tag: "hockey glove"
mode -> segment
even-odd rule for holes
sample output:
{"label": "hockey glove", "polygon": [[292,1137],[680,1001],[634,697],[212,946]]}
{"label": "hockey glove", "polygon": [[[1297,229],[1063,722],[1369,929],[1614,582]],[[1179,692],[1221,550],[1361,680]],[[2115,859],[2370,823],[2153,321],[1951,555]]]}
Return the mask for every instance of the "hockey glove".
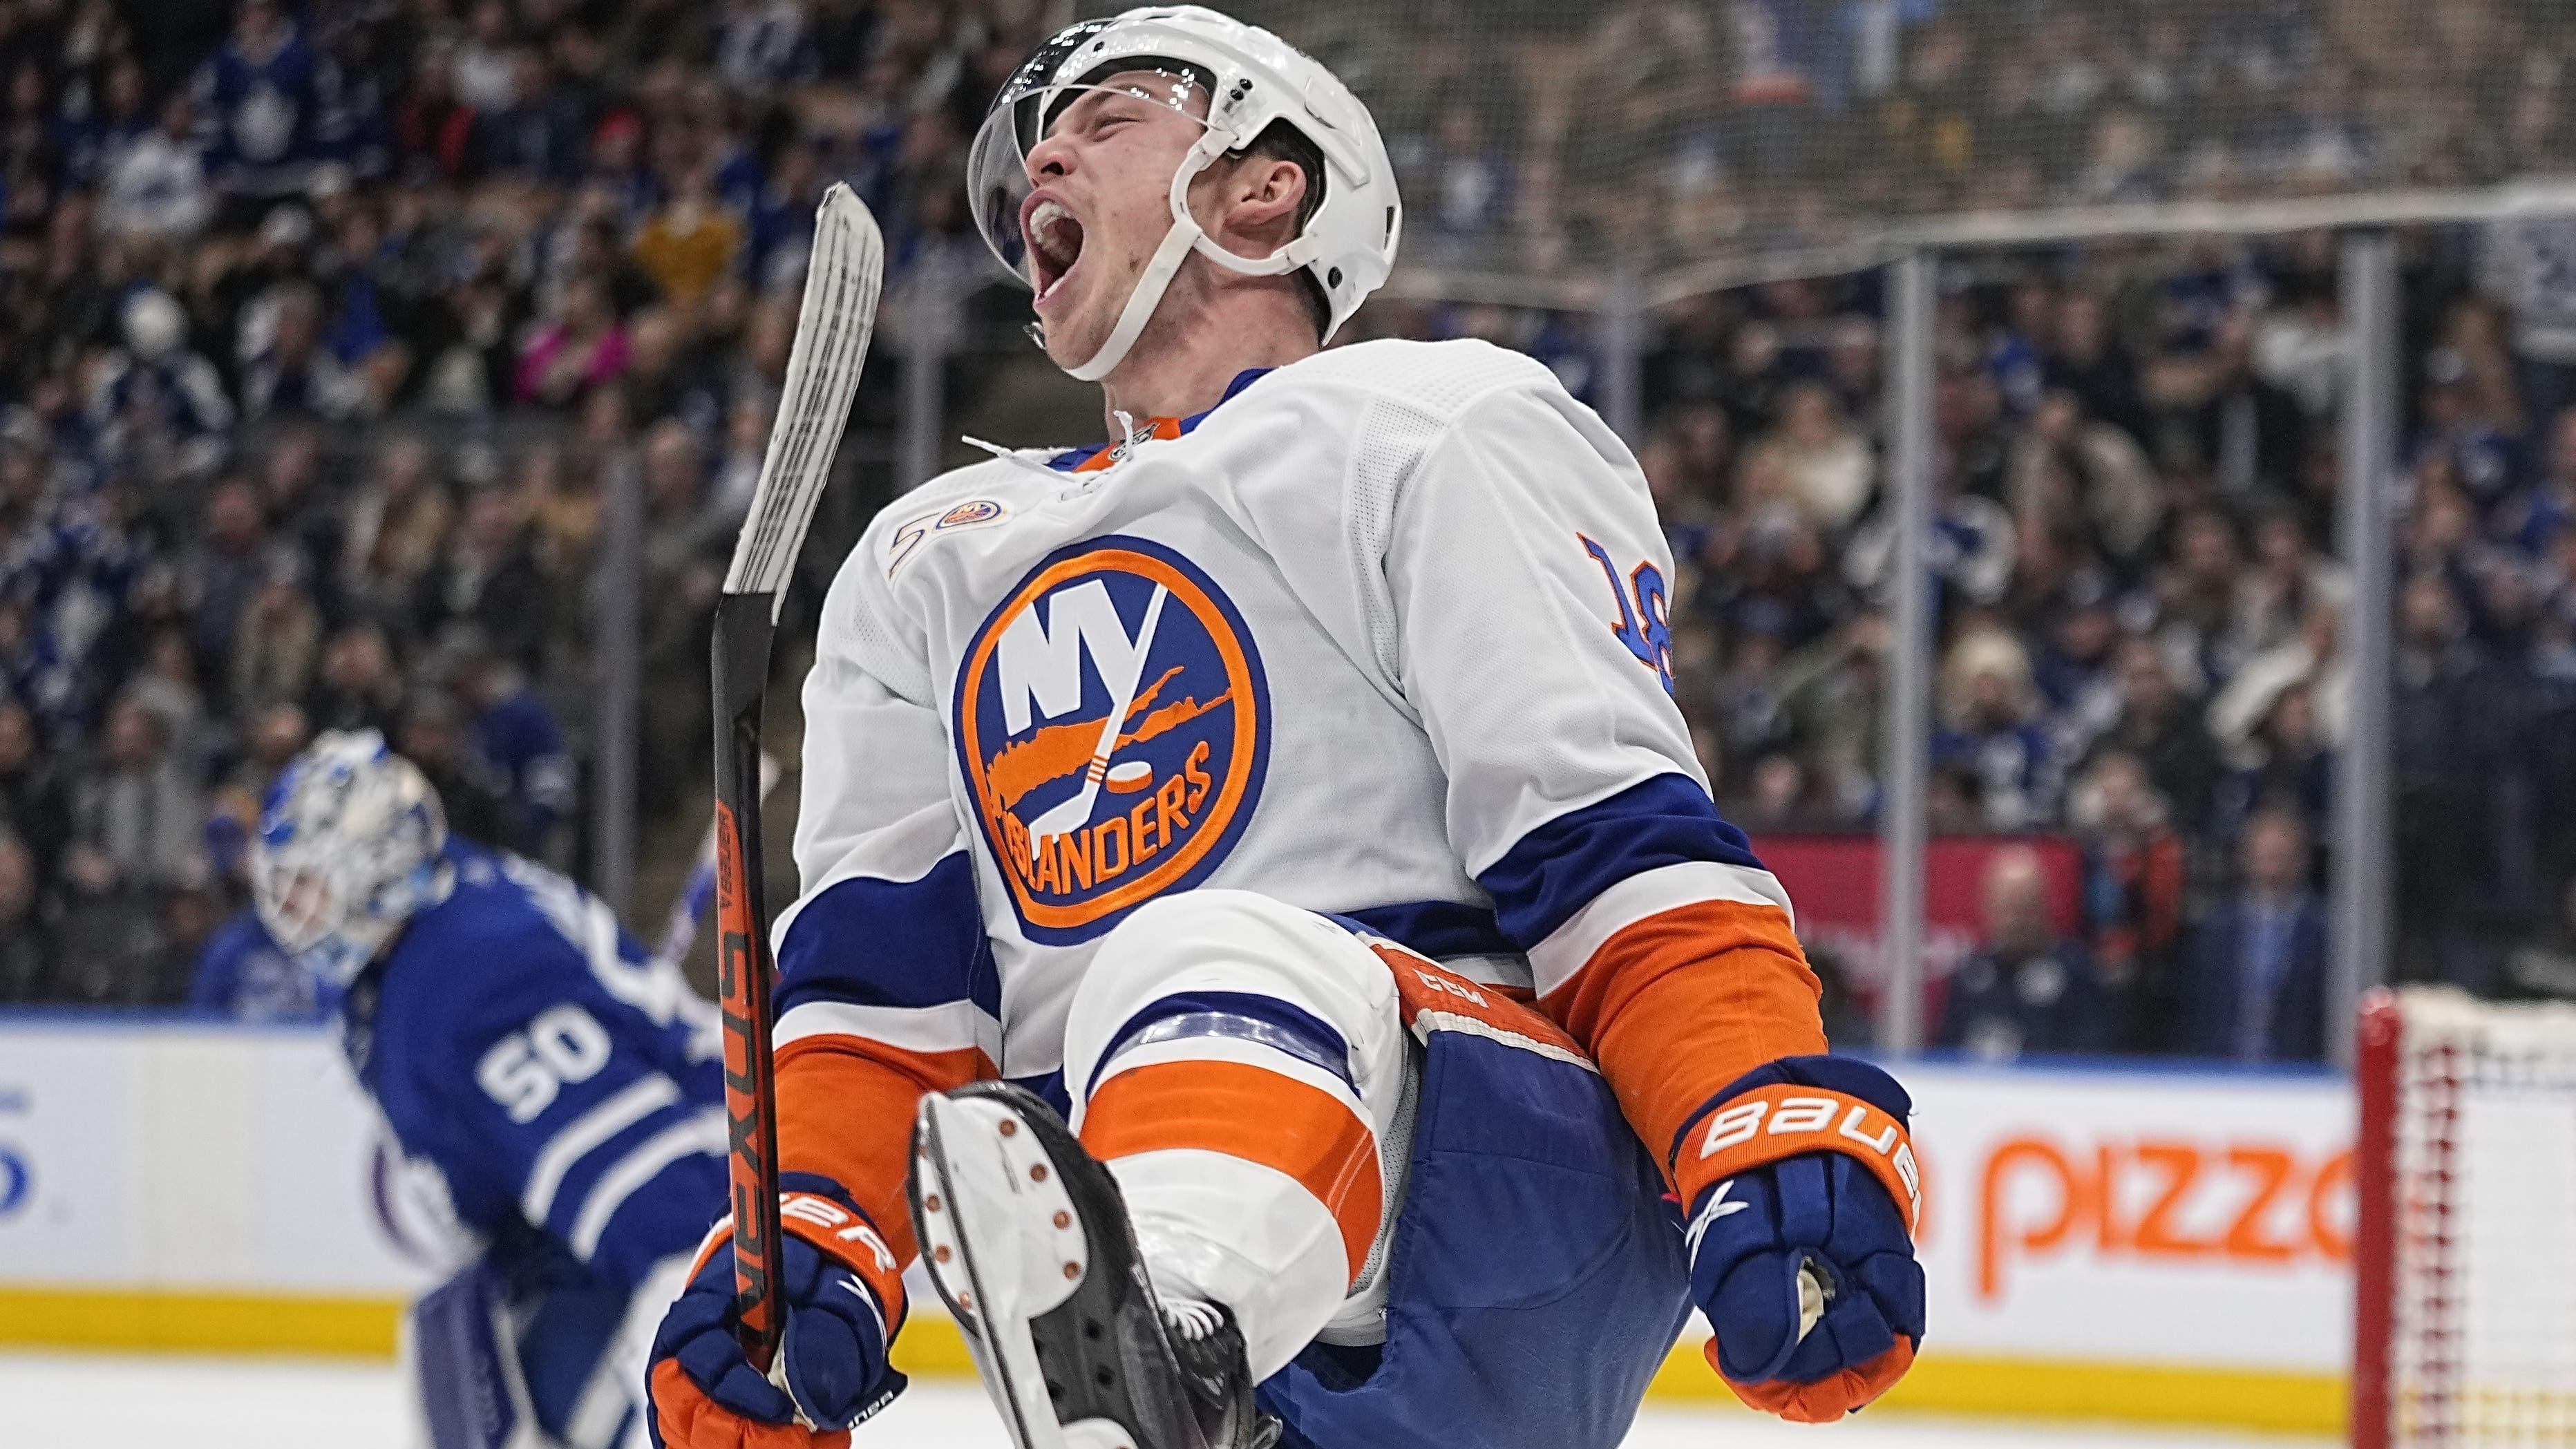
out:
{"label": "hockey glove", "polygon": [[1744,1403],[1793,1421],[1830,1422],[1871,1402],[1906,1372],[1925,1329],[1925,1287],[1911,1238],[1919,1212],[1920,1174],[1906,1130],[1911,1100],[1884,1071],[1850,1058],[1808,1056],[1779,1059],[1731,1083],[1677,1137],[1676,1180],[1691,1210],[1687,1229],[1694,1299],[1713,1325],[1709,1361]]}
{"label": "hockey glove", "polygon": [[888,1350],[906,1312],[900,1267],[881,1235],[838,1186],[819,1174],[783,1174],[781,1261],[788,1309],[777,1361],[766,1376],[748,1361],[735,1335],[733,1252],[729,1217],[718,1224],[686,1287],[663,1320],[653,1345],[648,1379],[653,1442],[662,1449],[835,1449],[848,1443],[848,1429],[894,1399],[907,1380],[889,1366]]}

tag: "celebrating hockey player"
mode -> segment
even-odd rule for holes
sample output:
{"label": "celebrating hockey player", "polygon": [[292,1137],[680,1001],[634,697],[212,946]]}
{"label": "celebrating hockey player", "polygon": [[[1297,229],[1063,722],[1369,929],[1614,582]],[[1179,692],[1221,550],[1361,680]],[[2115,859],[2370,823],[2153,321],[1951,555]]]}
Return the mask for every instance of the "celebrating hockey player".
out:
{"label": "celebrating hockey player", "polygon": [[1906,1370],[1925,1325],[1907,1096],[1884,1072],[1827,1051],[1785,894],[1715,810],[1670,691],[1667,549],[1634,458],[1542,365],[1476,341],[1322,346],[1389,273],[1402,213],[1372,118],[1328,71],[1263,31],[1183,6],[1135,10],[1058,34],[1004,87],[973,146],[969,199],[993,249],[1030,283],[1048,356],[1105,391],[1106,445],[1003,456],[941,477],[883,513],[838,574],[807,685],[799,900],[778,926],[777,1112],[789,1273],[783,1349],[765,1374],[734,1344],[730,1244],[717,1237],[661,1330],[649,1375],[658,1432],[672,1449],[831,1442],[890,1394],[887,1351],[906,1318],[899,1264],[923,1254],[1020,1449],[1615,1445],[1694,1301],[1715,1326],[1710,1362],[1746,1401],[1795,1419],[1829,1420],[1869,1402]]}
{"label": "celebrating hockey player", "polygon": [[251,863],[257,912],[277,943],[336,990],[347,1058],[403,1151],[403,1179],[453,1237],[460,1269],[412,1308],[410,1350],[429,1449],[593,1449],[648,1442],[639,1403],[647,1348],[725,1191],[724,1136],[713,1013],[667,964],[649,962],[602,903],[552,871],[450,835],[428,780],[371,730],[321,735],[283,774],[267,800]]}

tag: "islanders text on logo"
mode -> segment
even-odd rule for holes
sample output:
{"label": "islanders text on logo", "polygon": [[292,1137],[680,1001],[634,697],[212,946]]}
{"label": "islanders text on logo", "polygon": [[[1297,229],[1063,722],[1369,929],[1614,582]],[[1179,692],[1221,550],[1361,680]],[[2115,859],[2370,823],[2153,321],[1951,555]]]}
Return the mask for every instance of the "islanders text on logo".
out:
{"label": "islanders text on logo", "polygon": [[1228,851],[1257,799],[1267,758],[1268,700],[1259,656],[1234,606],[1202,572],[1174,551],[1140,539],[1109,535],[1062,550],[1041,564],[988,618],[971,642],[958,677],[955,714],[960,763],[982,829],[1030,939],[1058,945],[1100,934],[1119,914],[1156,894],[1197,884]]}

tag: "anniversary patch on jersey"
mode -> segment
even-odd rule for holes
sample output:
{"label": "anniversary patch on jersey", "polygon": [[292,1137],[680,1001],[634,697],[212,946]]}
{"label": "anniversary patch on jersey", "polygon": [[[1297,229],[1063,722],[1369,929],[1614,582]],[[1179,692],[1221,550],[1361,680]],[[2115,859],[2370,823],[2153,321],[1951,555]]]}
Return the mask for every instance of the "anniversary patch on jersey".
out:
{"label": "anniversary patch on jersey", "polygon": [[1038,566],[987,619],[970,642],[958,679],[953,713],[960,764],[986,843],[1001,869],[1023,928],[1032,940],[1060,945],[1101,934],[1123,912],[1162,892],[1194,885],[1221,859],[1252,812],[1266,766],[1269,714],[1263,665],[1238,611],[1206,575],[1176,552],[1142,539],[1110,535],[1063,549]]}
{"label": "anniversary patch on jersey", "polygon": [[972,500],[953,507],[940,517],[934,527],[941,530],[964,528],[997,521],[1006,515],[1005,505],[995,500]]}
{"label": "anniversary patch on jersey", "polygon": [[1011,515],[1008,506],[999,500],[977,499],[957,504],[941,513],[921,515],[900,525],[886,539],[886,574],[890,579],[906,560],[935,532],[949,532],[979,527],[1004,521]]}

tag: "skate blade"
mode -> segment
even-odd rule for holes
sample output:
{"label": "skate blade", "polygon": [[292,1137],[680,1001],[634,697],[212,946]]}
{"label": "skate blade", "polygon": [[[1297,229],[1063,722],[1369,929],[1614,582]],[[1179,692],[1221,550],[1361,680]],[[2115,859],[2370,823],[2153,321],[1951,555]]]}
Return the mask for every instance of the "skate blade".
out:
{"label": "skate blade", "polygon": [[1136,1449],[1132,1435],[1114,1422],[1093,1418],[1059,1425],[1029,1329],[1030,1320],[1064,1303],[1081,1284],[1089,1268],[1088,1242],[1058,1170],[1031,1129],[1005,1104],[988,1098],[957,1099],[931,1094],[922,1099],[914,1137],[913,1211],[923,1260],[936,1290],[956,1317],[989,1394],[1019,1449]]}

